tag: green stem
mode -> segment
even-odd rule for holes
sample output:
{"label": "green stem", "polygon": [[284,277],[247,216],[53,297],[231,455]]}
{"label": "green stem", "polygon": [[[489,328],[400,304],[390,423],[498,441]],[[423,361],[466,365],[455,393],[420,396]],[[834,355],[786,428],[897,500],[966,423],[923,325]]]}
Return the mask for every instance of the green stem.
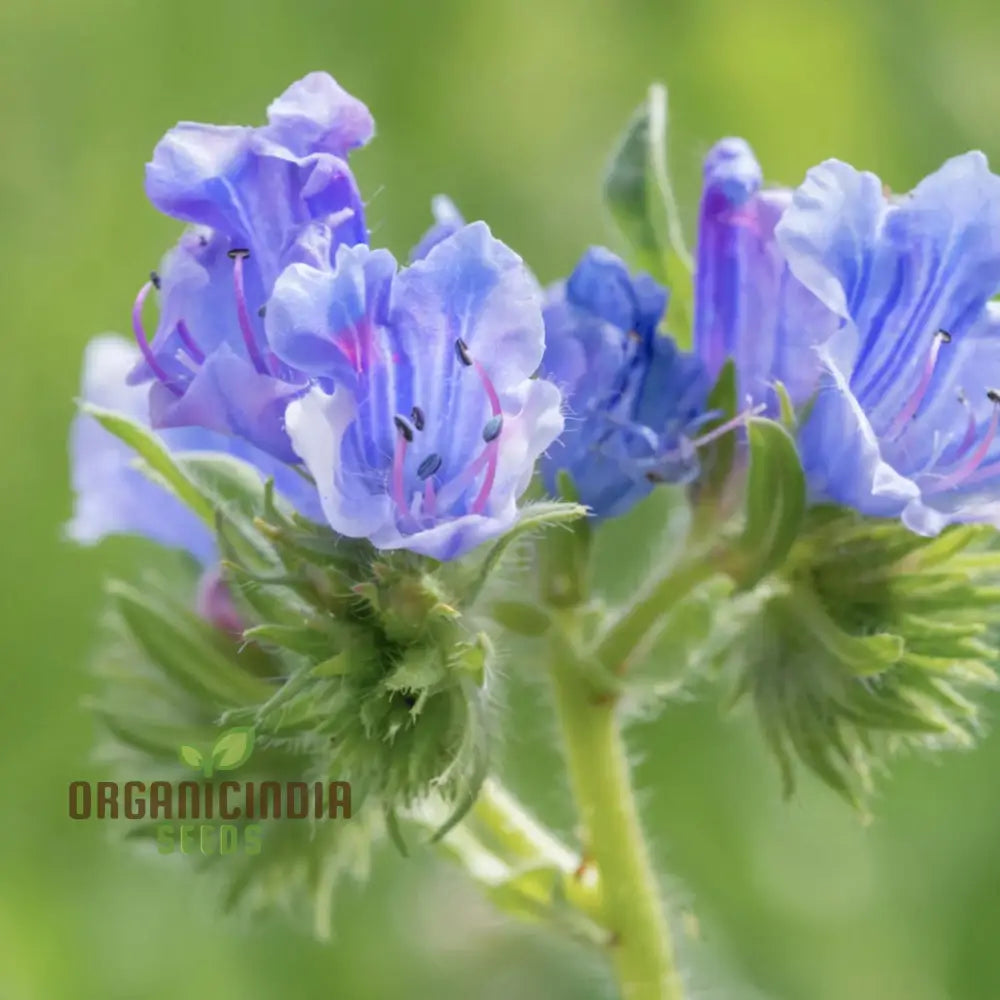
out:
{"label": "green stem", "polygon": [[512,865],[546,865],[561,873],[561,892],[567,903],[590,918],[599,919],[601,911],[600,887],[593,873],[581,872],[581,859],[529,813],[517,799],[495,779],[489,778],[485,782],[478,798],[469,815],[469,823],[481,831],[502,857]]}
{"label": "green stem", "polygon": [[[668,926],[660,901],[656,880],[641,829],[626,753],[613,700],[598,698],[580,676],[572,641],[563,633],[553,644],[551,668],[558,714],[564,739],[568,769],[589,856],[598,870],[602,893],[603,922],[612,933],[611,949],[622,1000],[682,1000],[683,996]],[[570,629],[575,624],[564,617]]]}
{"label": "green stem", "polygon": [[622,673],[630,655],[640,645],[671,609],[697,586],[719,571],[713,559],[706,554],[682,564],[666,576],[654,582],[610,627],[601,639],[597,649],[597,657],[606,668],[616,673]]}

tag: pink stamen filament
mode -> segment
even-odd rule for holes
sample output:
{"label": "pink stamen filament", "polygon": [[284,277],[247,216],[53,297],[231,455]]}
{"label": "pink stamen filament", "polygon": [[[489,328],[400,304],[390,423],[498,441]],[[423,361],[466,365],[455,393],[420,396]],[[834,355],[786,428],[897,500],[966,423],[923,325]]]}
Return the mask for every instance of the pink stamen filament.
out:
{"label": "pink stamen filament", "polygon": [[979,444],[972,453],[947,474],[933,482],[927,492],[931,493],[937,493],[945,491],[963,482],[979,469],[993,442],[1000,424],[1000,398],[993,400],[994,406],[986,432]]}
{"label": "pink stamen filament", "polygon": [[194,362],[199,365],[205,361],[205,356],[203,352],[194,340],[185,322],[181,318],[176,325],[176,330],[186,351]]}
{"label": "pink stamen filament", "polygon": [[492,416],[497,416],[501,414],[502,410],[498,394],[488,374],[482,364],[477,361],[473,360],[473,367],[480,379],[488,396],[490,403]]}
{"label": "pink stamen filament", "polygon": [[740,414],[697,438],[693,439],[690,443],[694,449],[701,448],[727,433],[747,424],[750,419],[767,409],[764,404],[760,404],[747,412]]}
{"label": "pink stamen filament", "polygon": [[403,433],[398,433],[396,438],[392,471],[392,497],[401,514],[409,514],[409,507],[406,500],[404,489],[404,465],[408,443]]}
{"label": "pink stamen filament", "polygon": [[270,374],[268,367],[257,343],[245,296],[243,268],[243,262],[248,253],[233,250],[229,252],[234,262],[233,273],[233,278],[239,324],[248,355],[256,370],[262,374]]}
{"label": "pink stamen filament", "polygon": [[436,493],[433,481],[433,477],[428,477],[425,481],[423,499],[422,514],[427,517],[434,517],[436,512]]}
{"label": "pink stamen filament", "polygon": [[971,407],[963,394],[959,398],[967,413],[967,426],[965,434],[960,444],[956,458],[962,457],[974,443],[976,435],[976,423],[974,414]]}
{"label": "pink stamen filament", "polygon": [[142,310],[146,299],[150,291],[154,286],[154,282],[150,281],[142,286],[135,300],[132,311],[132,323],[135,339],[145,361],[158,380],[164,384],[175,395],[180,397],[181,391],[172,382],[171,378],[157,360],[147,340],[142,320]]}
{"label": "pink stamen filament", "polygon": [[939,331],[935,336],[924,367],[920,381],[902,409],[897,414],[890,427],[887,435],[890,440],[894,440],[900,436],[921,405],[933,376],[941,346],[951,340],[950,335],[943,331]]}
{"label": "pink stamen filament", "polygon": [[498,463],[499,441],[499,436],[489,442],[483,454],[486,464],[486,473],[478,493],[472,505],[471,512],[477,514],[482,513],[494,485]]}

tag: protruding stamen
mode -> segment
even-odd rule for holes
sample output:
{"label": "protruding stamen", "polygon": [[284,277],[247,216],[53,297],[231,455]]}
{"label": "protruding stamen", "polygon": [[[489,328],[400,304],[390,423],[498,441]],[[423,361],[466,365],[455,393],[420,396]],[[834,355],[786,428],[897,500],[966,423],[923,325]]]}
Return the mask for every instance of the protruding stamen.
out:
{"label": "protruding stamen", "polygon": [[472,359],[470,355],[468,345],[459,337],[455,342],[456,355],[462,364],[468,367],[472,366]]}
{"label": "protruding stamen", "polygon": [[266,315],[266,305],[261,305],[257,311],[258,317],[263,319]]}
{"label": "protruding stamen", "polygon": [[490,402],[492,415],[495,417],[502,415],[502,410],[498,394],[488,374],[483,366],[478,361],[474,361],[473,366],[483,385]]}
{"label": "protruding stamen", "polygon": [[710,443],[730,431],[746,425],[751,418],[763,412],[766,408],[765,404],[758,405],[738,415],[689,442],[691,447],[696,450]]}
{"label": "protruding stamen", "polygon": [[176,325],[176,330],[181,341],[184,347],[193,361],[197,364],[202,364],[205,360],[205,355],[193,338],[185,322],[181,318]]}
{"label": "protruding stamen", "polygon": [[156,290],[160,290],[161,286],[161,278],[156,270],[152,270],[150,273],[150,277],[149,279],[151,283]]}
{"label": "protruding stamen", "polygon": [[496,439],[501,433],[503,426],[503,414],[497,414],[490,419],[483,428],[482,435],[484,441],[488,443]]}
{"label": "protruding stamen", "polygon": [[956,458],[964,455],[974,443],[976,435],[976,422],[974,413],[961,388],[958,393],[958,401],[966,411],[967,419],[967,425],[965,433],[959,446]]}
{"label": "protruding stamen", "polygon": [[994,405],[988,426],[982,439],[974,450],[948,473],[932,482],[928,492],[933,493],[942,492],[962,483],[972,475],[980,467],[995,439],[1000,421],[1000,391],[991,388],[987,393],[987,397]]}
{"label": "protruding stamen", "polygon": [[135,339],[145,361],[157,379],[165,385],[174,395],[181,396],[180,390],[172,384],[171,378],[156,358],[147,340],[142,321],[142,310],[146,299],[151,289],[155,287],[151,279],[142,286],[135,300],[132,311],[132,323]]}
{"label": "protruding stamen", "polygon": [[411,409],[411,419],[414,426],[418,431],[422,431],[425,426],[425,416],[421,408],[415,405]]}
{"label": "protruding stamen", "polygon": [[233,272],[233,278],[239,324],[248,355],[256,370],[262,374],[269,374],[268,367],[257,343],[247,305],[244,286],[243,263],[249,255],[249,250],[242,248],[235,248],[228,251],[228,256],[234,261]]}
{"label": "protruding stamen", "polygon": [[408,443],[412,443],[414,439],[415,429],[408,418],[400,414],[396,414],[393,418],[394,424],[401,437]]}
{"label": "protruding stamen", "polygon": [[888,432],[888,438],[893,441],[900,436],[916,413],[920,406],[925,396],[933,375],[941,346],[951,342],[951,336],[946,330],[939,330],[934,337],[919,383],[903,407],[896,416],[891,425]]}
{"label": "protruding stamen", "polygon": [[471,508],[472,512],[477,514],[482,513],[493,487],[497,470],[499,446],[498,440],[494,438],[488,445],[484,453],[486,457],[486,472],[483,482]]}
{"label": "protruding stamen", "polygon": [[424,489],[422,509],[423,516],[432,518],[436,515],[437,500],[433,477],[429,477],[424,482]]}
{"label": "protruding stamen", "polygon": [[406,418],[397,415],[393,419],[398,432],[396,439],[392,472],[392,497],[400,512],[404,514],[409,513],[404,490],[404,466],[407,447],[413,439],[412,428]]}
{"label": "protruding stamen", "polygon": [[441,467],[443,461],[440,455],[436,453],[431,453],[424,458],[419,465],[417,471],[417,475],[420,480],[426,480],[433,476]]}

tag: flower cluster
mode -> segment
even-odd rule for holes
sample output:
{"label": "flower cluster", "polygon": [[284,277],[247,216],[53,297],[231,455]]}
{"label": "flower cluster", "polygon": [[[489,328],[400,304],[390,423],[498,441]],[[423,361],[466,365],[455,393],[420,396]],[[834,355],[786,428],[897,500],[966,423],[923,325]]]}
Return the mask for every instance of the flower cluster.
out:
{"label": "flower cluster", "polygon": [[[1000,314],[989,301],[1000,285],[1000,182],[977,152],[953,159],[902,199],[887,195],[878,179],[834,160],[815,167],[798,190],[764,188],[761,168],[744,140],[722,139],[706,157],[696,259],[692,355],[660,331],[668,291],[600,247],[589,250],[568,278],[542,293],[520,258],[479,223],[467,225],[447,198],[435,200],[436,222],[401,269],[387,250],[369,248],[363,201],[346,157],[374,134],[370,112],[326,74],[313,72],[271,103],[267,124],[257,128],[180,123],[158,143],[146,173],[147,194],[157,209],[190,225],[139,293],[133,310],[134,364],[125,343],[102,338],[88,348],[83,395],[142,417],[172,449],[228,451],[253,462],[306,516],[323,517],[335,531],[387,549],[403,547],[446,561],[509,529],[537,462],[550,495],[568,473],[578,498],[599,518],[621,514],[659,482],[688,482],[698,475],[699,429],[716,415],[706,410],[710,382],[729,358],[736,364],[739,402],[776,412],[778,383],[804,415],[797,440],[812,496],[879,517],[899,517],[916,532],[933,534],[952,521],[1000,521],[996,487],[1000,479],[1000,397],[990,381]],[[140,484],[123,451],[84,416],[74,434],[78,510],[70,531],[82,541],[113,531],[136,531],[210,557],[211,541],[151,486]],[[161,306],[154,336],[146,340],[142,305],[154,290]]]}

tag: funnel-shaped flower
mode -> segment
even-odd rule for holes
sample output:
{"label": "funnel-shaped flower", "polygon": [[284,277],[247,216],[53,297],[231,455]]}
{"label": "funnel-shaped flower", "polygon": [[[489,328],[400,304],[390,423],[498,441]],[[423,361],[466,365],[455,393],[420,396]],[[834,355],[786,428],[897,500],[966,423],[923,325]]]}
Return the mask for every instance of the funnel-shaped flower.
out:
{"label": "funnel-shaped flower", "polygon": [[559,391],[549,382],[531,379],[542,356],[544,336],[539,289],[519,257],[492,236],[484,223],[473,223],[436,244],[423,259],[400,271],[388,251],[341,247],[333,270],[295,264],[278,279],[266,318],[268,338],[280,360],[336,387],[330,395],[319,386],[290,405],[286,417],[291,441],[317,483],[327,521],[341,535],[369,538],[378,549],[406,548],[446,561],[509,529],[517,516],[516,501],[530,481],[535,461],[562,429]]}
{"label": "funnel-shaped flower", "polygon": [[[156,484],[136,468],[136,456],[127,445],[98,424],[91,416],[77,415],[71,431],[71,465],[75,504],[67,534],[78,543],[93,544],[112,534],[138,534],[166,546],[186,549],[206,566],[216,554],[212,532],[172,493]],[[125,378],[140,356],[134,345],[120,336],[108,334],[92,339],[85,352],[81,394],[84,401],[118,412],[140,423],[148,423],[148,388],[128,385]],[[265,477],[274,477],[276,488],[307,516],[317,516],[318,506],[315,489],[288,466],[239,439],[197,428],[180,428],[161,432],[162,441],[174,451],[217,451],[231,454],[256,466]]]}
{"label": "funnel-shaped flower", "polygon": [[913,530],[930,535],[955,521],[985,521],[1000,525],[1000,392],[1000,309],[989,301],[1000,289],[1000,178],[990,172],[984,155],[974,152],[952,159],[903,198],[888,198],[878,177],[833,160],[811,169],[777,228],[777,239],[792,272],[837,318],[841,328],[820,349],[823,370],[816,399],[800,435],[802,458],[813,494],[876,516],[899,517]]}
{"label": "funnel-shaped flower", "polygon": [[647,275],[630,276],[623,262],[606,249],[590,248],[567,280],[550,290],[545,310],[546,346],[541,373],[561,387],[567,403],[566,430],[542,462],[548,490],[558,492],[558,473],[564,469],[572,476],[579,500],[601,517],[621,514],[660,482],[689,482],[698,472],[694,434],[704,420],[708,381],[702,362],[678,350],[672,340],[656,332],[667,303],[667,292]]}
{"label": "funnel-shaped flower", "polygon": [[[266,342],[262,315],[275,280],[286,265],[299,260],[322,266],[331,262],[338,245],[364,242],[367,237],[360,194],[344,157],[371,137],[374,125],[367,109],[325,73],[312,73],[293,85],[268,108],[268,124],[259,128],[180,123],[158,143],[146,173],[146,189],[152,203],[163,212],[192,225],[139,294],[133,313],[133,326],[144,358],[133,373],[132,382],[152,381],[151,415],[155,427],[196,426],[241,437],[283,459],[296,460],[282,425],[287,402],[304,389],[305,376],[280,362]],[[160,289],[160,316],[155,337],[148,346],[142,324],[142,304],[152,287]]]}
{"label": "funnel-shaped flower", "polygon": [[735,362],[741,402],[766,403],[774,411],[773,382],[782,381],[796,405],[805,402],[815,389],[821,367],[814,347],[833,334],[838,321],[791,273],[775,238],[775,227],[792,198],[789,189],[763,188],[763,173],[749,145],[740,138],[721,139],[706,156],[699,220],[695,290],[694,347],[714,379],[728,358]]}

